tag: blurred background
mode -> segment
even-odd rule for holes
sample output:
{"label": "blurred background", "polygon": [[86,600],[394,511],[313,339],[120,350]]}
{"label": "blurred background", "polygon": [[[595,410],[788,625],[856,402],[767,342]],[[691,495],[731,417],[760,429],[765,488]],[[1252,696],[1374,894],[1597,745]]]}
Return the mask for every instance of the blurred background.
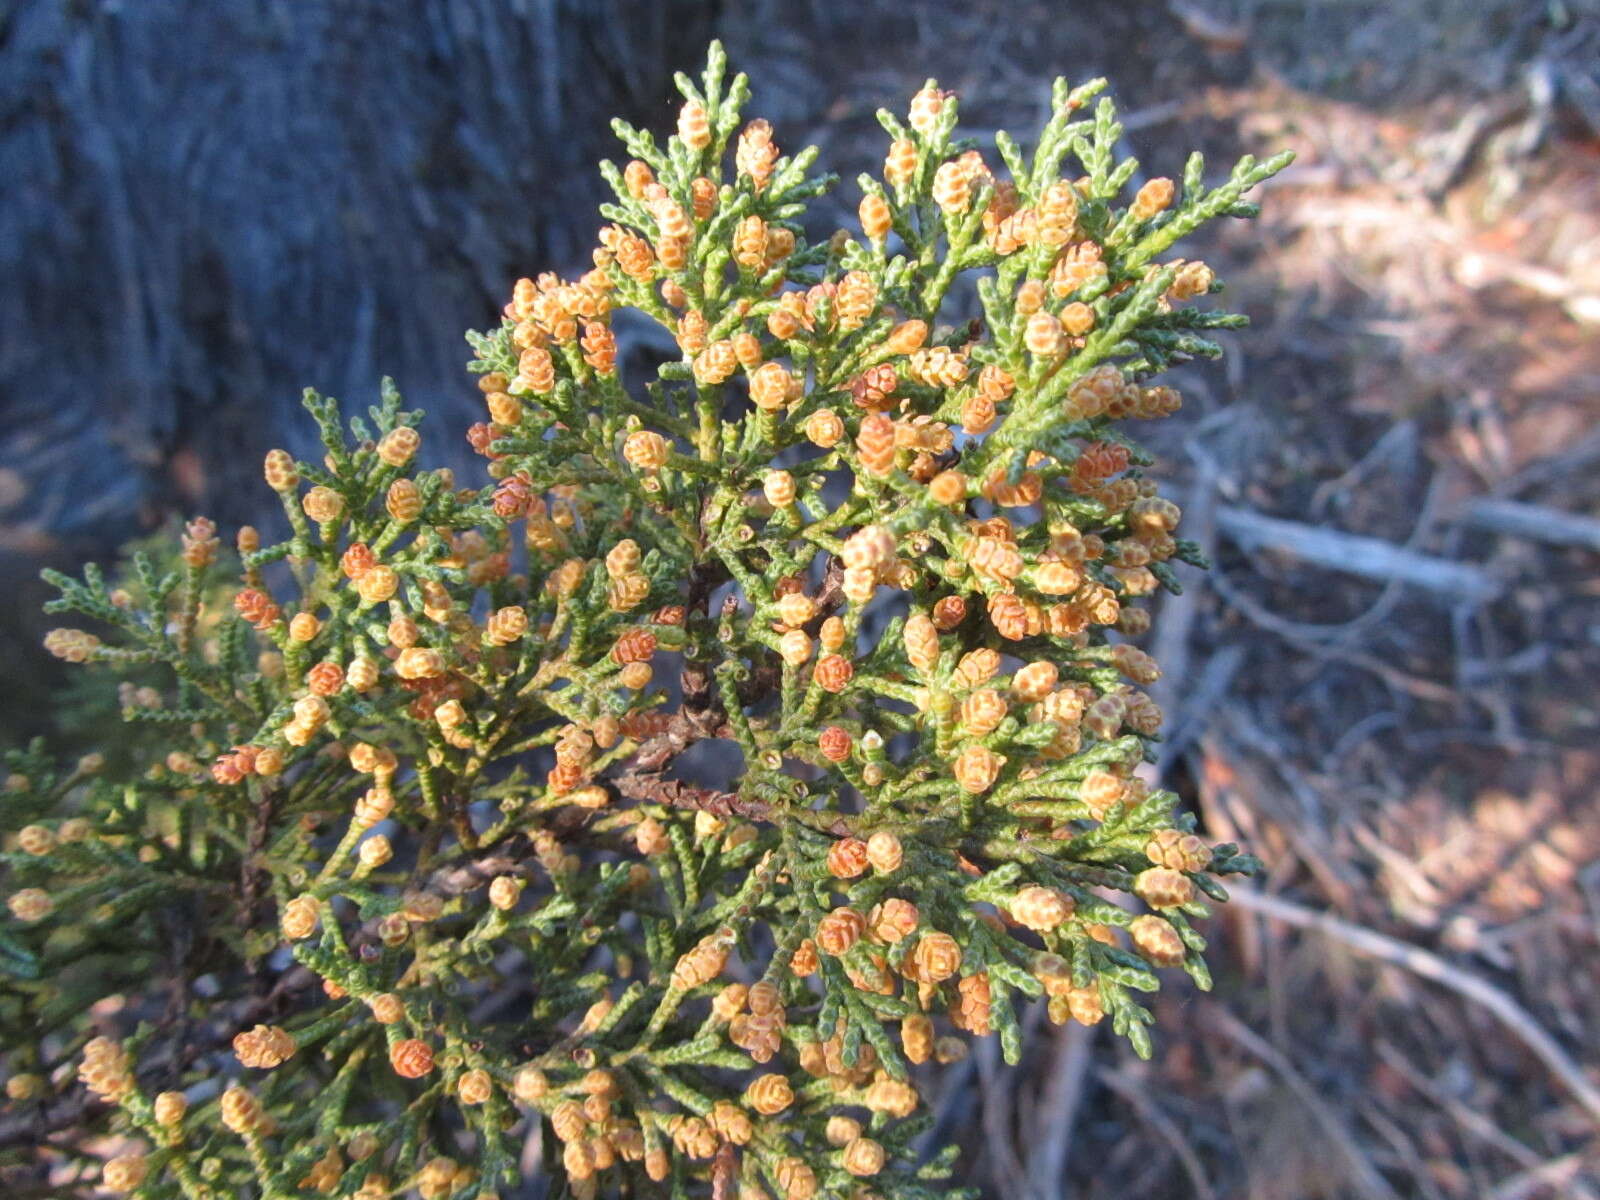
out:
{"label": "blurred background", "polygon": [[[971,1182],[1006,1200],[1119,1198],[1600,1197],[1600,807],[1600,518],[1600,8],[1594,0],[964,0],[728,0],[0,0],[0,662],[0,744],[41,733],[77,750],[40,698],[62,683],[38,648],[41,565],[75,567],[188,515],[271,523],[258,465],[271,445],[310,450],[298,389],[309,384],[365,407],[386,373],[428,414],[429,456],[469,468],[461,429],[478,414],[460,331],[492,324],[517,275],[582,268],[597,224],[595,158],[616,152],[605,122],[614,113],[665,132],[675,116],[670,72],[698,67],[710,36],[722,37],[786,150],[814,141],[844,180],[882,164],[876,107],[901,106],[928,75],[961,92],[964,133],[1037,129],[1054,75],[1108,75],[1144,175],[1177,174],[1193,145],[1221,172],[1238,154],[1294,147],[1299,161],[1260,194],[1264,213],[1180,248],[1213,264],[1255,328],[1230,338],[1226,362],[1176,372],[1185,410],[1148,434],[1186,520],[1218,564],[1160,611],[1152,638],[1170,730],[1158,769],[1218,838],[1245,841],[1269,867],[1212,925],[1217,989],[1204,996],[1175,979],[1161,995],[1156,1061],[1142,1064],[1103,1030],[1036,1028],[1025,1068],[1004,1070],[991,1043],[932,1084],[940,1137],[965,1141]],[[816,214],[816,237],[851,220],[858,194],[848,181]]]}

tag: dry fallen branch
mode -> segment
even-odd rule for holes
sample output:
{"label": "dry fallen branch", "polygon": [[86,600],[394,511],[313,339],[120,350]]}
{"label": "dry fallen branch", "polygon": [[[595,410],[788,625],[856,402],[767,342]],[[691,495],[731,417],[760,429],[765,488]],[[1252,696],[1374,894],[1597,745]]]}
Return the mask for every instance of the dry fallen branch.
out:
{"label": "dry fallen branch", "polygon": [[1034,1193],[1043,1200],[1053,1200],[1064,1195],[1063,1184],[1070,1154],[1073,1132],[1084,1096],[1084,1083],[1092,1057],[1093,1029],[1070,1022],[1054,1032],[1055,1049],[1046,1085],[1040,1095],[1035,1145],[1030,1149],[1028,1167]]}
{"label": "dry fallen branch", "polygon": [[1577,1179],[1584,1166],[1583,1155],[1570,1154],[1546,1162],[1512,1177],[1494,1191],[1488,1200],[1530,1200],[1544,1193],[1547,1188],[1559,1189],[1551,1194],[1576,1196]]}
{"label": "dry fallen branch", "polygon": [[1169,1145],[1185,1171],[1194,1189],[1193,1195],[1199,1200],[1213,1200],[1216,1194],[1209,1181],[1198,1155],[1179,1127],[1146,1093],[1146,1089],[1138,1082],[1119,1073],[1102,1068],[1096,1072],[1098,1080],[1127,1103],[1144,1123],[1148,1125]]}
{"label": "dry fallen branch", "polygon": [[1285,552],[1322,567],[1381,581],[1397,580],[1414,585],[1443,602],[1479,604],[1492,600],[1502,591],[1501,583],[1481,567],[1415,552],[1383,540],[1266,516],[1248,509],[1226,506],[1217,509],[1217,522],[1220,530],[1245,551],[1271,550]]}
{"label": "dry fallen branch", "polygon": [[1600,1091],[1591,1082],[1580,1067],[1519,1003],[1490,983],[1453,965],[1429,951],[1325,913],[1250,889],[1235,889],[1231,901],[1241,907],[1300,928],[1316,930],[1365,955],[1402,968],[1437,983],[1486,1009],[1551,1072],[1596,1121],[1600,1123]]}
{"label": "dry fallen branch", "polygon": [[1475,500],[1466,506],[1461,516],[1462,524],[1496,533],[1559,545],[1576,546],[1600,552],[1600,519],[1562,512],[1547,507],[1506,500],[1484,498]]}
{"label": "dry fallen branch", "polygon": [[1024,1168],[1010,1131],[1012,1121],[1014,1081],[1003,1074],[998,1044],[992,1040],[979,1045],[972,1056],[977,1065],[982,1098],[981,1119],[986,1150],[991,1160],[996,1189],[1002,1200],[1026,1200],[1029,1195]]}
{"label": "dry fallen branch", "polygon": [[1341,1119],[1317,1094],[1314,1088],[1282,1053],[1223,1008],[1213,1004],[1205,1009],[1208,1022],[1217,1030],[1278,1073],[1286,1085],[1302,1103],[1345,1157],[1350,1169],[1349,1183],[1361,1195],[1399,1200],[1398,1196],[1363,1151]]}
{"label": "dry fallen branch", "polygon": [[1494,490],[1497,496],[1510,496],[1548,487],[1559,482],[1566,476],[1590,470],[1600,461],[1600,430],[1587,435],[1568,450],[1534,461]]}
{"label": "dry fallen branch", "polygon": [[[1494,1121],[1456,1098],[1403,1056],[1395,1045],[1379,1038],[1374,1044],[1374,1050],[1382,1061],[1401,1075],[1411,1087],[1437,1105],[1468,1135],[1507,1156],[1522,1170],[1501,1188],[1503,1189],[1553,1165],[1530,1148],[1501,1130]],[[1577,1181],[1568,1184],[1572,1200],[1595,1200],[1595,1192]]]}

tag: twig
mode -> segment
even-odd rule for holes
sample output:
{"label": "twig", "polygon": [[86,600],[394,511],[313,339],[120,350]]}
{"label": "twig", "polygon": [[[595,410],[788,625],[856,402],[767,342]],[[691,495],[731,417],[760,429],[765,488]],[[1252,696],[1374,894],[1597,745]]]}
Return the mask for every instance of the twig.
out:
{"label": "twig", "polygon": [[1275,1070],[1345,1156],[1352,1172],[1351,1185],[1364,1196],[1398,1200],[1398,1195],[1377,1171],[1338,1116],[1317,1094],[1314,1088],[1283,1054],[1219,1005],[1211,1004],[1205,1010],[1208,1021],[1220,1032]]}
{"label": "twig", "polygon": [[[1552,1187],[1558,1189],[1572,1187],[1578,1172],[1582,1169],[1584,1161],[1582,1154],[1573,1153],[1543,1163],[1538,1166],[1519,1173],[1501,1184],[1490,1196],[1488,1200],[1526,1200]],[[1571,1191],[1559,1194],[1576,1195]]]}
{"label": "twig", "polygon": [[1042,1200],[1055,1200],[1064,1194],[1063,1185],[1077,1113],[1083,1096],[1084,1084],[1091,1059],[1092,1029],[1073,1022],[1062,1027],[1055,1036],[1056,1050],[1047,1085],[1037,1101],[1038,1141],[1029,1154],[1028,1172],[1033,1193]]}
{"label": "twig", "polygon": [[1249,889],[1234,889],[1230,901],[1244,908],[1297,927],[1316,930],[1365,955],[1405,969],[1441,985],[1485,1008],[1533,1053],[1599,1124],[1600,1092],[1588,1079],[1581,1069],[1524,1007],[1505,993],[1479,977],[1457,968],[1429,951],[1322,912],[1318,912],[1286,900]]}
{"label": "twig", "polygon": [[1450,603],[1485,603],[1500,594],[1503,585],[1481,568],[1408,550],[1383,540],[1271,517],[1243,508],[1223,506],[1217,509],[1218,527],[1244,550],[1282,550],[1321,567],[1382,581],[1398,580],[1414,585],[1434,597]]}
{"label": "twig", "polygon": [[[1535,1170],[1544,1164],[1542,1158],[1531,1149],[1502,1131],[1494,1121],[1449,1094],[1432,1079],[1403,1056],[1396,1046],[1379,1038],[1374,1047],[1379,1057],[1391,1068],[1402,1076],[1410,1086],[1439,1106],[1463,1131],[1499,1151],[1525,1170]],[[1594,1192],[1576,1182],[1571,1189],[1573,1200],[1595,1200]]]}
{"label": "twig", "polygon": [[1478,148],[1492,131],[1509,123],[1522,114],[1527,100],[1521,94],[1513,93],[1476,104],[1459,119],[1448,136],[1443,139],[1436,158],[1424,171],[1422,181],[1424,194],[1435,200],[1442,198],[1464,175]]}
{"label": "twig", "polygon": [[[1219,566],[1214,564],[1210,583],[1232,605],[1254,622],[1292,640],[1322,644],[1352,643],[1357,635],[1382,624],[1406,595],[1406,581],[1398,576],[1389,578],[1376,599],[1363,613],[1347,621],[1326,624],[1295,621],[1274,614],[1233,586]],[[1418,549],[1432,532],[1444,482],[1443,474],[1436,474],[1430,482],[1421,510],[1409,535],[1398,548],[1403,552],[1421,554]],[[1205,455],[1191,444],[1191,454],[1204,461]],[[1324,657],[1328,656],[1319,648],[1316,653]]]}
{"label": "twig", "polygon": [[694,720],[682,713],[674,714],[664,730],[641,743],[633,758],[633,766],[640,771],[658,771],[697,741],[708,738],[727,738],[733,736],[725,721],[718,714],[701,711]]}
{"label": "twig", "polygon": [[982,1094],[981,1117],[986,1146],[993,1163],[992,1173],[1002,1200],[1026,1200],[1026,1175],[1010,1130],[1012,1112],[1010,1089],[1015,1086],[1015,1080],[1009,1073],[1001,1074],[1000,1069],[998,1039],[988,1038],[978,1045],[973,1056],[976,1060]]}
{"label": "twig", "polygon": [[944,1146],[955,1128],[967,1119],[974,1102],[975,1090],[971,1085],[977,1070],[974,1055],[969,1055],[941,1080],[941,1091],[932,1126],[919,1137],[916,1144],[919,1159],[925,1162]]}
{"label": "twig", "polygon": [[1249,24],[1243,21],[1227,21],[1197,4],[1187,3],[1182,0],[1168,0],[1168,10],[1182,25],[1186,33],[1213,49],[1228,52],[1236,52],[1245,48],[1250,41],[1251,31]]}
{"label": "twig", "polygon": [[[1326,854],[1325,847],[1332,837],[1322,801],[1322,793],[1286,755],[1281,744],[1251,719],[1251,715],[1240,705],[1228,705],[1218,712],[1215,725],[1233,742],[1250,750],[1268,762],[1299,804],[1301,820],[1297,821],[1276,804],[1275,789],[1258,789],[1254,795],[1255,807],[1272,820],[1335,905],[1342,908],[1347,907],[1360,886],[1357,880],[1345,876],[1346,867],[1337,856]],[[1308,821],[1312,829],[1303,828]]]}
{"label": "twig", "polygon": [[1406,919],[1420,922],[1430,919],[1437,923],[1439,909],[1450,904],[1450,897],[1431,881],[1413,858],[1383,841],[1380,835],[1361,822],[1352,822],[1349,827],[1352,836],[1357,843],[1388,869],[1405,889],[1416,906],[1428,910],[1426,916],[1415,911],[1412,904],[1399,897],[1395,897],[1396,908],[1404,906]]}
{"label": "twig", "polygon": [[1566,513],[1543,506],[1508,500],[1481,498],[1468,503],[1460,517],[1462,524],[1496,533],[1559,545],[1575,546],[1600,552],[1600,519]]}
{"label": "twig", "polygon": [[1175,718],[1159,747],[1156,768],[1157,779],[1168,780],[1173,766],[1206,731],[1221,708],[1223,698],[1245,662],[1247,652],[1245,644],[1234,642],[1222,646],[1205,661],[1184,702],[1176,707]]}
{"label": "twig", "polygon": [[1568,450],[1536,460],[1502,483],[1493,490],[1495,495],[1507,497],[1543,487],[1558,481],[1565,475],[1590,469],[1596,462],[1600,462],[1600,430],[1589,434]]}
{"label": "twig", "polygon": [[713,1161],[711,1200],[732,1200],[735,1186],[736,1161],[732,1143],[723,1142]]}
{"label": "twig", "polygon": [[1158,1105],[1148,1098],[1138,1084],[1119,1073],[1102,1068],[1097,1071],[1097,1078],[1133,1108],[1138,1116],[1165,1140],[1181,1163],[1191,1182],[1196,1200],[1214,1200],[1215,1194],[1197,1154],[1176,1124]]}
{"label": "twig", "polygon": [[776,805],[740,793],[704,788],[649,772],[630,771],[606,781],[627,799],[707,812],[723,818],[736,817],[776,824],[786,819],[799,820],[812,827],[841,837],[850,835],[853,828],[850,819],[842,815],[830,819],[826,814]]}
{"label": "twig", "polygon": [[524,863],[532,846],[525,836],[518,834],[497,844],[489,853],[474,859],[440,867],[429,877],[426,890],[439,892],[451,896],[460,895],[482,886],[501,874],[521,874],[527,872]]}

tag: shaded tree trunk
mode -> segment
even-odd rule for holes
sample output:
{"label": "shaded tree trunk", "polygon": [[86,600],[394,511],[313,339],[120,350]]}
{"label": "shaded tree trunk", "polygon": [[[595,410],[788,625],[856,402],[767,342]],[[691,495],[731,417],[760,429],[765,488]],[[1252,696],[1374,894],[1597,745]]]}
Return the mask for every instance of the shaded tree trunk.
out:
{"label": "shaded tree trunk", "polygon": [[330,0],[143,0],[136,4],[26,0],[0,11],[0,582],[28,610],[35,597],[15,592],[44,563],[104,554],[167,513],[201,511],[233,523],[260,515],[260,456],[270,444],[313,450],[297,401],[306,384],[342,397],[357,412],[371,402],[380,374],[393,374],[410,400],[429,409],[431,434],[453,444],[476,397],[463,372],[462,329],[491,323],[515,276],[551,267],[586,267],[598,192],[593,159],[617,151],[605,122],[616,112],[647,126],[672,120],[671,70],[699,60],[719,6],[692,0]]}

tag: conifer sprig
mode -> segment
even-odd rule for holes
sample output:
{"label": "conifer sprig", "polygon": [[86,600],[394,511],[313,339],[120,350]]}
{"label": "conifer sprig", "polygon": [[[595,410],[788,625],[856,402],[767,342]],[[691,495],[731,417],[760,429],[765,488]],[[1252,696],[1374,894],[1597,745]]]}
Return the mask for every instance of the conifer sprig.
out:
{"label": "conifer sprig", "polygon": [[[1144,1056],[1153,1052],[1147,994],[1172,967],[1210,986],[1197,921],[1253,858],[1201,840],[1193,816],[1137,772],[1160,735],[1145,600],[1199,555],[1124,421],[1169,416],[1180,397],[1149,377],[1170,363],[1221,352],[1206,333],[1242,320],[1192,303],[1219,288],[1207,265],[1161,256],[1209,219],[1253,214],[1244,195],[1288,160],[1246,161],[1208,190],[1201,160],[1136,188],[1104,81],[1055,86],[1051,118],[1030,151],[1002,133],[997,170],[958,131],[958,101],[929,80],[905,115],[878,114],[891,140],[881,177],[861,178],[860,230],[810,244],[802,217],[833,180],[741,113],[750,89],[715,46],[667,141],[617,122],[628,162],[600,166],[613,191],[589,272],[519,280],[498,328],[467,335],[488,417],[467,432],[489,475],[481,487],[420,467],[418,424],[390,383],[363,419],[308,391],[325,458],[266,457],[290,535],[273,546],[241,529],[232,584],[211,522],[191,521],[172,565],[139,556],[117,587],[92,567],[51,605],[94,623],[46,639],[61,658],[131,671],[119,699],[142,736],[62,773],[37,749],[9,755],[4,807],[10,923],[0,929],[1,1011],[15,1106],[78,1086],[145,1148],[100,1165],[104,1185],[141,1196],[496,1196],[517,1184],[525,1119],[573,1195],[950,1196],[951,1153],[919,1161],[918,1065],[958,1059],[969,1036],[996,1035],[1008,1063],[1020,1059],[1022,1009],[1042,997],[1051,1021],[1108,1022]],[[654,367],[626,359],[613,316],[626,307],[664,325],[680,354]],[[949,310],[962,276],[974,279],[982,315]],[[83,1015],[115,996],[117,1015]]]}

